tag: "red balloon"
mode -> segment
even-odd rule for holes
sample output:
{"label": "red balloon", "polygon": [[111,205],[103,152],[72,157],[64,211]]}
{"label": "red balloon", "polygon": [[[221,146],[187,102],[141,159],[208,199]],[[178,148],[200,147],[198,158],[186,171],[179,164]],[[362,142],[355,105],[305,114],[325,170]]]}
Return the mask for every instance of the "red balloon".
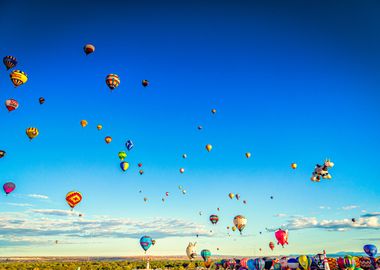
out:
{"label": "red balloon", "polygon": [[273,242],[270,242],[269,244],[270,250],[271,248],[272,252],[275,246]]}
{"label": "red balloon", "polygon": [[287,231],[280,229],[275,232],[275,236],[278,242],[277,244],[281,244],[283,246],[286,244],[288,244],[288,231],[286,230]]}
{"label": "red balloon", "polygon": [[339,269],[346,269],[346,267],[344,263],[344,258],[340,257],[337,259],[337,262]]}

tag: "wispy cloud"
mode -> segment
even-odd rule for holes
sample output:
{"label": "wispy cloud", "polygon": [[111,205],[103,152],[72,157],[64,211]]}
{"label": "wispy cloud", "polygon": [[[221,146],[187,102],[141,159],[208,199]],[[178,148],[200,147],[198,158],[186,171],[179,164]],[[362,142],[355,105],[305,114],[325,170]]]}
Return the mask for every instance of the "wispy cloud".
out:
{"label": "wispy cloud", "polygon": [[329,206],[319,206],[320,209],[324,209],[329,210],[332,208]]}
{"label": "wispy cloud", "polygon": [[280,218],[285,217],[288,215],[283,213],[277,213],[279,214],[275,214],[274,217],[279,217]]}
{"label": "wispy cloud", "polygon": [[[380,225],[378,216],[371,216],[369,217],[362,217],[358,219],[354,222],[350,219],[323,220],[319,220],[315,217],[300,217],[296,218],[294,217],[289,220],[288,219],[288,223],[282,225],[281,227],[286,228],[290,230],[317,229],[322,229],[332,231],[344,231],[352,229],[360,230],[380,230]],[[278,228],[274,228],[270,231],[273,231]],[[380,213],[376,213],[379,217]]]}
{"label": "wispy cloud", "polygon": [[27,194],[27,197],[38,199],[49,199],[49,197],[45,195],[37,194]]}
{"label": "wispy cloud", "polygon": [[[201,236],[209,236],[212,234],[203,226],[187,220],[162,218],[140,219],[113,218],[111,217],[95,217],[91,219],[75,217],[78,213],[64,210],[54,209],[34,209],[23,213],[18,213],[18,215],[4,215],[0,216],[0,235],[4,238],[0,238],[0,245],[6,245],[5,242],[10,241],[15,237],[22,236],[34,240],[38,240],[45,241],[49,243],[54,239],[63,238],[69,241],[73,241],[83,239],[91,239],[95,238],[99,239],[120,238],[138,238],[143,234],[147,234],[155,238],[181,237],[198,235]],[[20,241],[20,243],[27,245],[27,241]],[[30,246],[34,243],[30,241]]]}
{"label": "wispy cloud", "polygon": [[367,213],[361,216],[361,217],[366,218],[372,217],[376,217],[380,216],[380,212],[373,212],[371,213]]}
{"label": "wispy cloud", "polygon": [[6,203],[6,204],[11,206],[26,207],[32,207],[33,205],[26,203]]}
{"label": "wispy cloud", "polygon": [[347,205],[349,206],[343,206],[341,209],[346,211],[349,210],[355,209],[360,207],[356,205]]}

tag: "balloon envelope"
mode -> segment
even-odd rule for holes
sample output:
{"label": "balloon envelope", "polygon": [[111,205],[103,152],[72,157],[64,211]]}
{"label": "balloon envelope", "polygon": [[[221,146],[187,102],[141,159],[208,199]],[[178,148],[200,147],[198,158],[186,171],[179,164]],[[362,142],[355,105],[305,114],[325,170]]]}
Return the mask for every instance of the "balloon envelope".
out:
{"label": "balloon envelope", "polygon": [[309,270],[311,265],[312,260],[311,259],[311,258],[305,255],[301,255],[298,259],[299,266],[301,270]]}
{"label": "balloon envelope", "polygon": [[290,269],[297,269],[299,267],[299,263],[297,259],[293,258],[290,258],[289,260],[288,258],[287,265]]}
{"label": "balloon envelope", "polygon": [[205,262],[206,261],[211,257],[211,252],[207,249],[203,249],[201,252],[201,256]]}
{"label": "balloon envelope", "polygon": [[140,239],[140,245],[145,252],[151,247],[152,243],[152,238],[149,236],[142,236]]}
{"label": "balloon envelope", "polygon": [[28,78],[26,73],[20,70],[15,70],[11,72],[10,75],[11,80],[15,87],[17,87],[27,82]]}
{"label": "balloon envelope", "polygon": [[280,229],[275,232],[275,236],[278,242],[279,245],[280,243],[283,247],[285,244],[288,244],[288,232],[289,231]]}
{"label": "balloon envelope", "polygon": [[73,208],[78,204],[81,202],[82,198],[82,194],[80,192],[74,191],[70,191],[72,192],[67,193],[66,198],[66,200],[70,207]]}
{"label": "balloon envelope", "polygon": [[377,247],[375,245],[371,244],[368,244],[363,247],[363,248],[366,254],[371,257],[375,257],[377,253]]}
{"label": "balloon envelope", "polygon": [[7,195],[14,191],[16,187],[16,185],[15,184],[11,182],[8,182],[4,184],[3,187],[4,191]]}

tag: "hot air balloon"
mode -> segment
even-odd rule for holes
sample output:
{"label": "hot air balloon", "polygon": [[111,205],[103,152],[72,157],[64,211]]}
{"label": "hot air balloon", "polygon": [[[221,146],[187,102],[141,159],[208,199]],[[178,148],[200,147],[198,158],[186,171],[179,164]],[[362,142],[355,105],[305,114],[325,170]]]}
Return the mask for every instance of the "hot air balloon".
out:
{"label": "hot air balloon", "polygon": [[232,193],[229,193],[228,195],[230,199],[232,199],[236,196]]}
{"label": "hot air balloon", "polygon": [[201,252],[201,254],[200,254],[204,261],[207,261],[211,256],[211,252],[209,250],[205,249],[204,248]]}
{"label": "hot air balloon", "polygon": [[44,104],[45,102],[45,98],[41,97],[40,96],[39,101],[40,105]]}
{"label": "hot air balloon", "polygon": [[[337,270],[339,269],[338,267],[337,260],[338,259],[334,258],[328,257],[330,258],[327,258],[328,267],[332,270]],[[329,269],[324,269],[327,270]]]}
{"label": "hot air balloon", "polygon": [[251,156],[251,154],[252,153],[249,152],[245,153],[246,158],[248,158],[248,160]]}
{"label": "hot air balloon", "polygon": [[142,236],[140,239],[140,245],[145,252],[145,254],[147,250],[151,247],[152,243],[152,238],[149,236]]}
{"label": "hot air balloon", "polygon": [[212,149],[212,145],[211,144],[207,144],[206,147],[205,147],[208,152],[210,152]]}
{"label": "hot air balloon", "polygon": [[273,266],[273,270],[281,270],[282,268],[281,269],[281,264],[279,263],[275,263]]}
{"label": "hot air balloon", "polygon": [[340,257],[337,259],[337,262],[339,269],[344,270],[346,268],[345,265],[344,258]]}
{"label": "hot air balloon", "polygon": [[350,220],[354,223],[357,221],[355,220],[357,219],[353,218]]}
{"label": "hot air balloon", "polygon": [[180,185],[179,184],[178,189],[182,190],[183,187]]}
{"label": "hot air balloon", "polygon": [[143,87],[147,87],[149,85],[149,81],[147,80],[142,80],[142,85]]}
{"label": "hot air balloon", "polygon": [[275,246],[273,242],[270,242],[269,245],[270,249],[273,251]]}
{"label": "hot air balloon", "polygon": [[188,192],[187,191],[183,189],[182,192],[183,196],[184,195]]}
{"label": "hot air balloon", "polygon": [[216,113],[216,109],[212,109],[211,111],[213,115],[214,114]]}
{"label": "hot air balloon", "polygon": [[297,168],[297,164],[295,163],[291,163],[291,167],[292,169],[296,169]]}
{"label": "hot air balloon", "polygon": [[4,191],[6,194],[7,195],[14,191],[16,187],[16,185],[15,184],[11,182],[8,182],[4,184],[3,187]]}
{"label": "hot air balloon", "polygon": [[362,257],[359,259],[360,267],[360,268],[365,269],[371,269],[372,265],[371,258],[366,257]]}
{"label": "hot air balloon", "polygon": [[103,126],[99,124],[98,126],[97,124],[97,130],[100,130],[98,131],[102,130]]}
{"label": "hot air balloon", "polygon": [[134,146],[133,142],[130,140],[128,140],[125,145],[126,145],[127,150],[130,151]]}
{"label": "hot air balloon", "polygon": [[147,202],[148,200],[148,198],[146,197],[144,197],[144,202]]}
{"label": "hot air balloon", "polygon": [[287,257],[283,257],[279,260],[280,266],[281,264],[281,269],[284,270],[287,268],[287,264],[288,260]]}
{"label": "hot air balloon", "polygon": [[80,192],[74,191],[70,191],[72,192],[67,193],[66,198],[66,200],[68,204],[71,208],[72,209],[78,204],[81,202],[82,198],[82,194]]}
{"label": "hot air balloon", "polygon": [[198,128],[198,130],[202,130],[204,128],[200,125],[196,128]]}
{"label": "hot air balloon", "polygon": [[154,246],[156,242],[157,241],[153,239],[152,242],[153,247]]}
{"label": "hot air balloon", "polygon": [[124,161],[120,163],[120,167],[123,172],[127,171],[129,167],[129,163]]}
{"label": "hot air balloon", "polygon": [[186,159],[187,158],[187,154],[183,154],[182,157],[182,158]]}
{"label": "hot air balloon", "polygon": [[344,258],[344,265],[346,269],[350,269],[351,270],[355,269],[356,263],[355,259],[353,259],[355,258],[349,255],[346,255]]}
{"label": "hot air balloon", "polygon": [[185,172],[184,168],[181,168],[179,169],[180,173],[184,173]]}
{"label": "hot air balloon", "polygon": [[142,167],[143,164],[142,163],[138,163],[138,167]]}
{"label": "hot air balloon", "polygon": [[15,70],[10,73],[10,78],[15,87],[17,87],[27,82],[28,78],[26,73],[22,71],[18,70]]}
{"label": "hot air balloon", "polygon": [[35,138],[39,135],[39,130],[37,128],[31,127],[26,129],[26,134],[29,138],[31,140]]}
{"label": "hot air balloon", "polygon": [[238,215],[234,217],[233,222],[233,223],[238,230],[239,230],[240,234],[242,234],[242,232],[246,226],[247,222],[247,220],[244,216],[240,215]]}
{"label": "hot air balloon", "polygon": [[249,259],[250,258],[242,258],[240,261],[240,266],[246,269],[248,269],[248,267],[247,263]]}
{"label": "hot air balloon", "polygon": [[248,202],[245,200],[243,200],[243,203],[246,204]]}
{"label": "hot air balloon", "polygon": [[234,225],[232,228],[232,231],[236,231],[236,227]]}
{"label": "hot air balloon", "polygon": [[305,255],[302,255],[298,257],[298,261],[300,269],[303,270],[309,270],[311,265],[312,261],[310,257]]}
{"label": "hot air balloon", "polygon": [[364,252],[370,257],[372,258],[376,256],[377,252],[377,247],[375,245],[371,244],[368,244],[363,247]]}
{"label": "hot air balloon", "polygon": [[215,225],[219,221],[219,217],[217,215],[213,214],[211,215],[210,215],[209,219],[211,222],[211,223]]}
{"label": "hot air balloon", "polygon": [[18,63],[16,58],[12,56],[6,56],[3,58],[3,62],[4,64],[7,69],[8,70],[16,66],[17,64]]}
{"label": "hot air balloon", "polygon": [[165,198],[160,199],[163,201],[161,202],[165,202]]}
{"label": "hot air balloon", "polygon": [[95,50],[95,46],[91,44],[86,44],[84,47],[84,51],[86,55],[86,56],[94,52]]}
{"label": "hot air balloon", "polygon": [[291,259],[288,259],[287,263],[287,267],[288,267],[293,270],[297,269],[299,267],[299,263],[297,259],[293,258],[289,258]]}
{"label": "hot air balloon", "polygon": [[143,170],[139,170],[139,174],[142,175],[143,175],[144,171]]}
{"label": "hot air balloon", "polygon": [[186,252],[187,256],[191,262],[192,261],[195,259],[196,255],[196,249],[195,251],[196,241],[195,243],[189,242],[188,247],[187,245]]}
{"label": "hot air balloon", "polygon": [[286,244],[288,244],[288,232],[289,231],[280,229],[275,232],[275,236],[278,242],[277,244],[281,244],[283,246]]}
{"label": "hot air balloon", "polygon": [[81,120],[80,123],[82,127],[83,128],[87,126],[88,124],[89,123],[85,120]]}
{"label": "hot air balloon", "polygon": [[112,137],[110,136],[106,136],[105,139],[104,139],[107,144],[111,143],[112,141]]}
{"label": "hot air balloon", "polygon": [[238,201],[240,198],[240,194],[236,194],[235,197]]}
{"label": "hot air balloon", "polygon": [[208,269],[212,266],[212,262],[213,263],[211,259],[209,258],[208,260],[204,261],[204,266]]}
{"label": "hot air balloon", "polygon": [[165,194],[168,198],[169,195],[169,192],[165,192]]}
{"label": "hot air balloon", "polygon": [[118,154],[119,159],[122,161],[127,157],[127,155],[125,151],[120,151]]}
{"label": "hot air balloon", "polygon": [[253,260],[253,264],[254,270],[263,270],[265,265],[265,261],[264,260],[260,258],[257,258]]}
{"label": "hot air balloon", "polygon": [[2,158],[6,155],[6,151],[2,150],[0,150],[0,158]]}
{"label": "hot air balloon", "polygon": [[7,101],[6,99],[5,105],[9,112],[10,112],[17,109],[19,107],[19,103],[14,99],[8,99]]}
{"label": "hot air balloon", "polygon": [[106,83],[108,87],[109,87],[111,91],[118,87],[120,83],[120,79],[118,75],[114,74],[111,74],[107,75],[106,79]]}
{"label": "hot air balloon", "polygon": [[274,199],[274,197],[272,196],[270,196],[270,199]]}

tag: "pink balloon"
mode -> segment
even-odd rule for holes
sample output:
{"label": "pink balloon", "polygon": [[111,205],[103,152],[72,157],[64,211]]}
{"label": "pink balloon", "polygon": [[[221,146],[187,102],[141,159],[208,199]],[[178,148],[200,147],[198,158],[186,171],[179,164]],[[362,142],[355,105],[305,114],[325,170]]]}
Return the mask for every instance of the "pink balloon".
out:
{"label": "pink balloon", "polygon": [[7,195],[14,191],[16,187],[14,183],[10,182],[8,182],[4,184],[3,187],[4,190]]}
{"label": "pink balloon", "polygon": [[284,244],[288,244],[288,232],[287,230],[285,231],[281,229],[280,229],[275,232],[275,236],[278,242],[278,244],[282,244],[280,245],[284,246]]}

